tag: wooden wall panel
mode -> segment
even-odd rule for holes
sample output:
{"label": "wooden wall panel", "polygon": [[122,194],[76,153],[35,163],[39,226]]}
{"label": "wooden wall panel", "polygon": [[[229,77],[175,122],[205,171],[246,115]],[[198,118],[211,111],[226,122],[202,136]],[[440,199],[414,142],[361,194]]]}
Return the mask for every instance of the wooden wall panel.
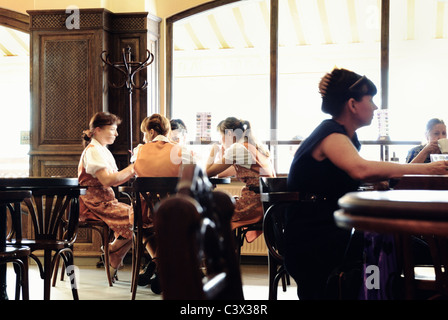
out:
{"label": "wooden wall panel", "polygon": [[89,111],[86,107],[92,104],[90,90],[95,89],[94,79],[89,76],[89,57],[92,53],[92,34],[62,37],[58,35],[41,36],[40,44],[41,52],[39,64],[43,70],[39,73],[40,93],[40,127],[38,147],[50,145],[76,146],[75,150],[79,150],[80,142],[80,134],[89,121]]}
{"label": "wooden wall panel", "polygon": [[[151,37],[151,47],[158,46],[158,39],[160,18],[154,17],[148,18],[148,13],[115,14],[104,9],[81,9],[79,29],[68,29],[65,22],[71,13],[67,13],[63,10],[36,10],[28,11],[30,18],[31,102],[31,127],[30,176],[61,176],[76,177],[78,164],[82,150],[81,134],[83,130],[87,129],[90,118],[98,111],[109,111],[118,115],[123,121],[119,129],[119,137],[116,142],[110,149],[116,158],[119,168],[126,166],[128,153],[127,134],[129,127],[127,101],[127,93],[125,89],[114,89],[108,84],[119,81],[117,73],[110,70],[101,60],[101,52],[106,51],[111,55],[111,61],[122,61],[122,49],[128,46],[132,48],[135,61],[145,60],[149,33]],[[147,92],[134,92],[132,121],[134,144],[140,141],[140,123],[147,114],[148,106]],[[100,238],[89,230],[82,230],[75,248],[85,255],[98,254]],[[143,83],[148,75],[146,70],[137,75],[136,83]],[[158,56],[153,63],[158,63]]]}

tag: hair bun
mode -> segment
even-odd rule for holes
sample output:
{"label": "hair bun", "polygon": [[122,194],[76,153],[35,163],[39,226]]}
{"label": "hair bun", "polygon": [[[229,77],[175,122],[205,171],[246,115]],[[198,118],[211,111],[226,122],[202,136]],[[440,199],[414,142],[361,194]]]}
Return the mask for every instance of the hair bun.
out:
{"label": "hair bun", "polygon": [[321,97],[325,97],[325,96],[327,93],[328,86],[331,80],[332,76],[330,73],[326,73],[324,77],[322,77],[319,83],[319,92],[321,96]]}
{"label": "hair bun", "polygon": [[82,134],[83,139],[86,141],[90,141],[93,135],[93,132],[90,130],[84,130]]}

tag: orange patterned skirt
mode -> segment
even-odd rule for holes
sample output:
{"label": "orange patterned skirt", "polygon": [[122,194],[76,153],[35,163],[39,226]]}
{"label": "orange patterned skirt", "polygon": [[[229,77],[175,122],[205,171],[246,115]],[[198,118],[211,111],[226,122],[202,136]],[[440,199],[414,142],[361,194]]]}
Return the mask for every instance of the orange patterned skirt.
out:
{"label": "orange patterned skirt", "polygon": [[133,211],[132,206],[126,204],[118,201],[115,197],[115,193],[111,187],[106,188],[101,186],[88,186],[86,194],[80,197],[80,221],[91,220],[102,220],[113,230],[116,236],[121,236],[127,239],[131,239],[133,234],[132,229],[133,224],[129,221]]}
{"label": "orange patterned skirt", "polygon": [[[264,215],[261,200],[259,194],[252,191],[245,187],[242,190],[241,196],[236,201],[235,210],[232,218],[231,225],[232,229],[256,223],[262,220]],[[249,243],[253,241],[262,234],[262,231],[250,231],[246,233],[246,239]]]}

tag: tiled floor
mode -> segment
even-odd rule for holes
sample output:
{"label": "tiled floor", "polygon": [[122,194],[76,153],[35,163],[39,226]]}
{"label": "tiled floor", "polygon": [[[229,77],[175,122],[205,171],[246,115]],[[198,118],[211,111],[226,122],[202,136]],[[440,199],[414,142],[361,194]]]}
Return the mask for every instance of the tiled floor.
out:
{"label": "tiled floor", "polygon": [[[89,262],[77,263],[79,269],[78,286],[79,296],[81,300],[130,300],[131,295],[130,290],[131,270],[130,265],[125,265],[124,269],[118,271],[119,281],[115,283],[113,287],[109,287],[106,278],[104,268],[96,268],[95,261],[91,260]],[[244,295],[246,300],[268,300],[268,265],[248,265],[242,264],[241,269]],[[37,266],[34,264],[30,266],[30,300],[42,300],[43,294],[43,282],[38,275]],[[71,300],[72,296],[68,281],[62,282],[58,280],[56,287],[51,287],[51,300]],[[296,290],[296,286],[293,280],[285,293],[280,286],[278,290],[278,300],[297,300]],[[147,287],[138,287],[136,300],[161,300],[161,295],[156,295]],[[8,266],[8,284],[7,291],[10,299],[14,299],[15,281],[15,274],[11,266]]]}

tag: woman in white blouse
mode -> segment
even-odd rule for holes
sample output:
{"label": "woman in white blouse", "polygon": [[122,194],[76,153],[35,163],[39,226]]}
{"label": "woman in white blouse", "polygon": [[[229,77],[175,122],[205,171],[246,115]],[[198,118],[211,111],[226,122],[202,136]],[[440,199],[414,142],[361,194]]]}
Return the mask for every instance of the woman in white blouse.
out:
{"label": "woman in white blouse", "polygon": [[133,164],[124,169],[119,171],[112,153],[108,150],[107,146],[113,144],[118,135],[117,126],[122,122],[117,116],[106,112],[99,112],[94,115],[90,121],[89,130],[84,131],[85,148],[81,156],[78,169],[78,175],[79,185],[87,187],[86,194],[80,197],[80,221],[91,220],[102,220],[115,232],[115,239],[110,245],[110,262],[111,274],[114,280],[116,276],[117,269],[122,265],[123,258],[129,250],[132,244],[132,225],[129,217],[132,212],[132,207],[124,203],[118,202],[112,187],[122,184],[135,175]]}

